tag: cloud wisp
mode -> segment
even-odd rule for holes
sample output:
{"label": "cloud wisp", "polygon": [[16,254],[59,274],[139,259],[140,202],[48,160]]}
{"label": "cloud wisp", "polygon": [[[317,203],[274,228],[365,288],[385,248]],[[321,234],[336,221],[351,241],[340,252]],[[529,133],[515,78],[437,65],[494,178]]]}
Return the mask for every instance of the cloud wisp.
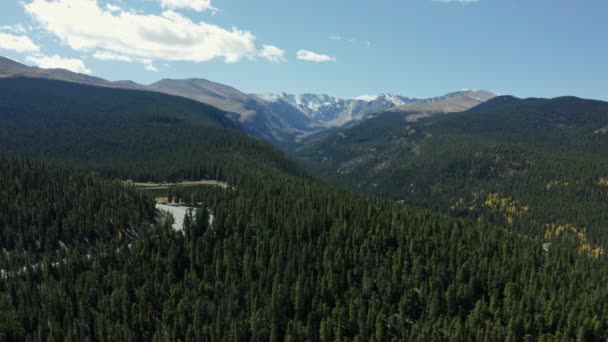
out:
{"label": "cloud wisp", "polygon": [[152,60],[143,58],[138,59],[134,59],[128,56],[118,54],[113,52],[107,51],[97,51],[91,56],[95,59],[102,61],[128,62],[138,62],[143,65],[145,70],[153,72],[157,72],[159,71],[153,64]]}
{"label": "cloud wisp", "polygon": [[311,51],[305,50],[299,50],[297,53],[297,58],[300,60],[311,62],[319,63],[328,62],[335,62],[336,58],[328,55],[316,53]]}
{"label": "cloud wisp", "polygon": [[79,59],[68,58],[64,58],[57,55],[48,56],[44,55],[37,55],[35,56],[30,56],[26,58],[27,61],[41,68],[49,69],[50,68],[59,68],[68,70],[79,73],[90,74],[93,72],[90,69],[86,67],[83,61]]}
{"label": "cloud wisp", "polygon": [[23,34],[27,32],[27,28],[22,24],[18,24],[14,25],[6,25],[0,26],[0,31],[10,32],[18,34]]}
{"label": "cloud wisp", "polygon": [[281,49],[275,46],[269,45],[264,45],[260,52],[259,51],[259,56],[266,59],[271,62],[276,63],[286,62],[285,54],[284,50]]}
{"label": "cloud wisp", "polygon": [[179,9],[189,9],[198,12],[202,12],[208,10],[215,14],[218,10],[217,8],[213,7],[210,0],[158,0],[163,8],[172,9],[172,10]]}
{"label": "cloud wisp", "polygon": [[14,51],[19,53],[32,52],[36,52],[41,49],[28,37],[24,35],[17,35],[9,33],[0,32],[0,50],[9,50]]}
{"label": "cloud wisp", "polygon": [[101,61],[114,61],[129,62],[133,62],[133,59],[130,57],[107,51],[97,51],[91,56],[94,58]]}

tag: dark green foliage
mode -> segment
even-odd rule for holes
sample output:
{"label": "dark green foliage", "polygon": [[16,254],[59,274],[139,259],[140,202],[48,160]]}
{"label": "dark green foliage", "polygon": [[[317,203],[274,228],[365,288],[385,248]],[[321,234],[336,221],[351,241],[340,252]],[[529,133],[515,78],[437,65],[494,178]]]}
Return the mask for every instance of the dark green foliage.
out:
{"label": "dark green foliage", "polygon": [[[229,187],[171,189],[171,197],[197,207],[181,233],[171,230],[170,220],[151,223],[155,215],[151,201],[133,188],[80,171],[49,166],[37,161],[0,158],[0,225],[3,250],[0,254],[0,340],[191,341],[257,341],[354,340],[358,341],[501,340],[604,340],[608,339],[608,266],[605,255],[594,258],[579,254],[570,240],[556,241],[545,252],[542,238],[518,233],[537,217],[572,218],[588,212],[586,226],[599,227],[606,214],[599,211],[607,192],[591,186],[605,169],[605,160],[588,158],[596,153],[565,153],[531,144],[519,144],[514,138],[478,137],[468,133],[437,134],[450,126],[433,126],[433,121],[409,124],[398,117],[374,121],[367,134],[333,136],[334,143],[349,142],[342,151],[363,154],[322,158],[330,148],[319,150],[322,163],[339,163],[343,174],[366,176],[360,165],[372,166],[360,189],[440,208],[465,195],[494,192],[514,195],[536,211],[512,226],[489,213],[455,213],[484,220],[451,217],[334,189],[310,179],[270,147],[246,137],[204,114],[201,120],[185,107],[204,108],[186,100],[130,91],[113,110],[103,110],[109,102],[91,98],[124,92],[33,80],[0,80],[6,89],[21,89],[6,96],[0,91],[1,147],[14,153],[24,153],[96,170],[104,175],[144,179],[209,178],[229,180]],[[577,178],[575,192],[557,189],[559,195],[547,195],[546,180]],[[145,103],[162,100],[167,107],[160,111],[150,110]],[[25,90],[36,95],[25,106]],[[600,141],[601,137],[592,132],[586,137]],[[547,199],[561,209],[541,204]],[[441,191],[429,191],[438,181]]]}
{"label": "dark green foliage", "polygon": [[[91,258],[69,253],[60,265],[35,268],[0,281],[0,338],[19,339],[51,336],[56,339],[135,340],[276,340],[474,340],[571,339],[604,340],[607,336],[608,270],[604,261],[578,256],[572,249],[556,245],[549,253],[543,252],[540,241],[525,238],[491,226],[410,209],[384,201],[368,199],[305,181],[293,181],[281,178],[273,182],[247,183],[234,190],[204,189],[191,194],[193,200],[204,204],[191,219],[183,234],[160,225],[143,233],[126,249],[99,248],[100,252]],[[213,224],[209,224],[207,208],[213,213]]]}
{"label": "dark green foliage", "polygon": [[26,154],[95,170],[107,177],[130,178],[140,180],[212,179],[225,180],[228,174],[235,179],[276,171],[291,173],[299,173],[294,165],[268,144],[260,142],[237,131],[238,124],[228,119],[225,113],[213,107],[187,99],[151,92],[95,87],[57,81],[21,78],[0,79],[0,149],[6,152]]}
{"label": "dark green foliage", "polygon": [[[463,113],[454,113],[409,123],[398,113],[386,113],[352,128],[318,138],[300,149],[298,153],[310,170],[349,188],[456,215],[487,219],[495,213],[457,208],[457,203],[471,204],[475,196],[486,196],[491,193],[497,193],[504,198],[512,198],[522,206],[527,206],[529,211],[522,220],[513,223],[513,228],[527,233],[542,234],[547,223],[568,223],[587,228],[594,241],[608,246],[608,232],[605,225],[608,220],[608,186],[599,185],[600,178],[608,178],[608,103],[567,97],[554,99],[531,99],[521,100],[510,97],[498,97]],[[492,219],[495,223],[504,223],[504,214],[502,220]]]}
{"label": "dark green foliage", "polygon": [[0,248],[9,251],[25,251],[36,254],[52,254],[61,247],[70,248],[81,246],[86,248],[94,246],[99,242],[106,242],[114,240],[127,240],[137,234],[145,225],[153,222],[155,209],[150,199],[140,192],[119,182],[106,182],[89,173],[77,172],[62,168],[52,168],[40,162],[27,159],[16,160],[0,157]]}

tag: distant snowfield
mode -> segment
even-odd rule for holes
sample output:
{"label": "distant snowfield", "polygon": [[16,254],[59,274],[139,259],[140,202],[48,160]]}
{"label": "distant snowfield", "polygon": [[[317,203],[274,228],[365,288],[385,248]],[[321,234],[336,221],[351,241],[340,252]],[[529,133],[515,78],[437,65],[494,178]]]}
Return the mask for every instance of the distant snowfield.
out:
{"label": "distant snowfield", "polygon": [[172,226],[174,230],[179,231],[183,231],[184,218],[191,209],[193,216],[196,212],[196,208],[184,206],[163,204],[157,203],[156,206],[157,209],[171,214],[174,218],[174,222]]}

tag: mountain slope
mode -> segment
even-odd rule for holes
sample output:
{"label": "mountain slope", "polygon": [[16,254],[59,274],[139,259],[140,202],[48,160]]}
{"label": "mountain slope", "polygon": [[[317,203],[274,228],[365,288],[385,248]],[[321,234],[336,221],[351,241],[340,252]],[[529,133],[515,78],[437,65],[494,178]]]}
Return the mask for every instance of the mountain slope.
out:
{"label": "mountain slope", "polygon": [[225,112],[213,107],[188,99],[153,92],[95,87],[67,82],[26,78],[0,78],[0,149],[13,153],[24,153],[95,169],[107,176],[139,179],[218,178],[239,177],[265,170],[293,172],[294,166],[268,144],[258,141],[239,132],[239,124],[226,117]]}
{"label": "mountain slope", "polygon": [[113,82],[100,78],[78,73],[63,69],[46,69],[27,66],[10,59],[0,56],[0,78],[23,77],[47,79],[79,83],[90,85],[114,88],[133,89],[144,89],[144,86],[128,81],[121,81]]}
{"label": "mountain slope", "polygon": [[[580,129],[587,133],[592,130],[599,129],[607,123],[608,111],[607,102],[577,98],[578,97],[567,96],[550,99],[536,98],[520,99],[510,96],[503,96],[486,102],[470,110],[467,115],[457,115],[442,122],[443,125],[456,125],[465,131],[479,133],[490,130],[495,131],[506,128],[510,131],[519,132],[523,134],[530,133],[530,130],[537,130],[541,133],[557,130],[565,133],[572,129]],[[490,121],[482,118],[489,115]],[[458,126],[457,122],[462,122]]]}
{"label": "mountain slope", "polygon": [[[171,221],[152,222],[152,202],[122,182],[109,182],[79,171],[46,166],[36,161],[0,157],[0,316],[0,340],[149,340],[190,341],[253,340],[257,341],[514,340],[605,340],[607,336],[608,268],[602,247],[596,245],[594,232],[561,225],[547,231],[552,244],[534,236],[514,234],[508,223],[456,218],[339,190],[309,178],[270,146],[237,132],[238,124],[226,118],[222,110],[183,98],[149,92],[103,88],[65,82],[27,78],[0,79],[0,149],[96,170],[108,176],[157,179],[213,177],[230,181],[228,188],[199,188],[175,196],[198,210],[184,220],[184,232],[171,230]],[[361,129],[372,123],[374,134],[352,138],[360,147],[374,147],[373,156],[387,156],[381,143],[399,134],[395,147],[420,144],[452,126],[448,115],[410,125],[401,113],[386,113],[352,128]],[[506,151],[478,163],[494,162],[503,169],[475,168],[469,173],[470,160],[453,160],[431,181],[462,175],[480,178],[483,171],[506,175],[520,172],[541,159],[519,160],[520,155]],[[582,132],[607,123],[602,119],[603,105],[598,103],[597,112],[581,108],[575,115],[585,119]],[[438,146],[460,150],[475,131],[444,135]],[[600,191],[580,196],[600,205],[607,202]],[[524,212],[518,203],[506,202],[508,215]],[[605,224],[607,209],[589,217]],[[489,205],[501,208],[502,198],[488,197]],[[474,121],[491,119],[494,113],[482,111]],[[571,130],[559,120],[549,123],[558,130]],[[419,170],[418,175],[435,176],[433,168]],[[572,175],[588,169],[588,164],[577,164]],[[594,130],[591,136],[605,140],[605,134]],[[350,144],[351,137],[343,133],[337,137]],[[410,157],[406,149],[391,157]],[[443,154],[426,165],[444,161]],[[522,123],[515,112],[506,116]],[[415,183],[412,193],[424,184]],[[585,106],[577,100],[573,108]]]}
{"label": "mountain slope", "polygon": [[[199,189],[184,199],[199,209],[186,219],[183,233],[172,230],[169,222],[159,222],[139,231],[133,240],[121,239],[122,226],[131,222],[145,223],[148,215],[137,216],[151,204],[138,202],[135,190],[74,172],[29,171],[27,164],[0,158],[0,182],[10,186],[11,196],[0,197],[1,208],[10,207],[15,216],[0,210],[0,222],[8,216],[11,224],[0,236],[22,236],[35,247],[37,239],[65,237],[80,242],[106,224],[107,239],[98,239],[95,249],[75,248],[72,242],[67,249],[43,254],[41,260],[30,250],[4,249],[0,262],[0,339],[9,341],[36,340],[42,335],[52,340],[120,340],[221,341],[231,338],[238,341],[305,341],[514,340],[603,340],[607,337],[608,265],[605,259],[598,260],[577,255],[566,242],[553,244],[546,252],[540,242],[485,223],[448,217],[346,192],[313,182],[280,177],[246,182],[224,190]],[[61,201],[37,206],[36,195]],[[44,225],[48,212],[56,224],[49,229]],[[80,228],[55,234],[58,228]],[[116,206],[125,203],[124,211]]]}
{"label": "mountain slope", "polygon": [[465,90],[457,92],[450,93],[440,97],[430,99],[426,101],[420,101],[407,103],[388,110],[390,111],[403,113],[407,115],[409,121],[414,121],[424,117],[428,117],[440,113],[452,113],[465,111],[498,96],[498,94],[494,92],[474,90]]}
{"label": "mountain slope", "polygon": [[227,86],[202,79],[188,79],[182,80],[164,79],[157,82],[150,84],[147,89],[184,97],[208,104],[226,111],[240,114],[240,120],[243,122],[251,118],[255,113],[250,104],[254,99],[232,87]]}
{"label": "mountain slope", "polygon": [[244,93],[232,87],[202,79],[187,79],[181,80],[165,79],[149,85],[142,85],[128,81],[111,82],[106,80],[61,69],[44,69],[27,66],[6,58],[0,57],[0,78],[22,77],[39,78],[72,82],[95,86],[129,89],[148,90],[183,97],[214,106],[228,112],[231,118],[240,121],[242,130],[251,135],[263,139],[287,149],[298,147],[300,139],[330,128],[350,126],[384,111],[390,110],[403,112],[414,118],[439,113],[465,110],[496,95],[495,93],[482,91],[466,91],[449,94],[438,98],[422,99],[414,99],[396,95],[387,94],[361,99],[342,99],[326,95],[307,94],[295,95],[285,93],[252,95]]}
{"label": "mountain slope", "polygon": [[70,249],[79,247],[86,250],[111,241],[123,244],[129,241],[155,221],[155,212],[153,201],[141,192],[120,182],[111,182],[100,178],[90,173],[67,168],[58,168],[39,161],[21,158],[17,159],[9,158],[0,155],[0,219],[0,247],[6,253],[27,251],[37,257],[41,255],[54,255],[59,249]]}
{"label": "mountain slope", "polygon": [[413,122],[399,113],[387,112],[353,127],[313,139],[297,152],[309,169],[326,178],[353,189],[456,215],[506,224],[514,230],[542,238],[551,224],[571,224],[588,232],[588,240],[608,248],[608,231],[604,228],[608,217],[608,147],[608,103],[571,97],[551,99],[519,99],[511,97],[498,97],[464,112],[426,118]]}
{"label": "mountain slope", "polygon": [[[313,127],[325,128],[336,127],[347,127],[385,111],[401,112],[413,117],[417,115],[427,116],[439,113],[463,111],[473,107],[496,96],[497,93],[478,90],[465,90],[434,98],[422,99],[409,98],[397,95],[385,94],[374,97],[351,99],[341,99],[326,95],[305,94],[297,95],[284,93],[274,94],[261,94],[256,96],[268,104],[282,104],[290,105],[300,111],[311,120]],[[316,128],[315,132],[320,131]]]}
{"label": "mountain slope", "polygon": [[[307,125],[293,124],[291,122],[300,120],[301,113],[296,111],[287,111],[282,115],[278,115],[254,97],[241,92],[231,87],[201,79],[173,80],[165,79],[147,86],[128,81],[120,81],[112,82],[97,77],[76,73],[62,69],[45,69],[27,66],[7,58],[0,57],[0,78],[10,78],[19,77],[38,78],[71,82],[94,86],[128,89],[149,90],[187,98],[211,105],[230,113],[232,118],[242,122],[241,129],[254,136],[262,138],[276,144],[283,142],[293,140],[293,136]],[[296,117],[291,117],[287,114],[295,115]]]}
{"label": "mountain slope", "polygon": [[232,87],[201,79],[174,80],[166,79],[149,85],[147,89],[184,97],[207,103],[231,113],[235,113],[241,123],[244,130],[254,136],[259,137],[276,144],[291,143],[295,135],[302,133],[309,129],[309,120],[300,112],[290,107],[270,106],[256,97],[242,92]]}

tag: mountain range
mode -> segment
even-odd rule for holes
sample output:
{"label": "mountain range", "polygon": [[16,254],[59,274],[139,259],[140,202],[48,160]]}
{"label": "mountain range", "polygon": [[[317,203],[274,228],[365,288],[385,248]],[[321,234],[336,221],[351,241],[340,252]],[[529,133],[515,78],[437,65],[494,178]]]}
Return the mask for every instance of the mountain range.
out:
{"label": "mountain range", "polygon": [[352,99],[342,99],[327,95],[305,94],[297,95],[284,93],[274,94],[262,94],[256,96],[268,103],[285,103],[294,107],[303,113],[319,127],[338,127],[351,126],[355,123],[385,111],[403,112],[412,115],[416,114],[448,112],[456,112],[466,110],[499,95],[495,92],[480,90],[464,90],[437,97],[424,99],[412,98],[391,94],[383,94],[376,96],[363,96]]}
{"label": "mountain range", "polygon": [[356,123],[386,111],[400,112],[413,119],[441,113],[464,111],[499,95],[493,91],[475,90],[464,90],[437,97],[424,99],[411,98],[392,94],[383,94],[376,96],[363,96],[352,99],[345,99],[323,94],[290,94],[282,92],[277,94],[247,94],[233,87],[202,79],[164,79],[149,85],[144,85],[129,81],[111,81],[62,69],[45,69],[27,66],[7,58],[0,57],[0,78],[13,77],[27,77],[66,81],[104,87],[154,91],[187,98],[211,105],[227,112],[227,116],[239,124],[246,133],[284,147],[295,144],[302,138],[331,128],[350,127]]}
{"label": "mountain range", "polygon": [[[209,340],[372,341],[551,340],[604,341],[608,336],[608,262],[608,157],[608,103],[571,97],[548,99],[521,99],[468,89],[433,99],[413,99],[389,94],[344,100],[326,95],[252,94],[205,80],[164,80],[146,86],[127,81],[114,82],[61,70],[31,68],[9,60],[0,60],[0,286],[0,341],[38,340],[42,335],[54,340]],[[155,209],[155,200],[189,207],[180,230],[174,230],[174,218]],[[229,184],[224,188],[179,186],[191,180],[214,180]],[[283,153],[269,143],[248,135],[243,131],[279,145],[310,134]],[[142,182],[167,185],[168,189],[141,189],[135,185]]]}
{"label": "mountain range", "polygon": [[[521,225],[520,230],[533,229],[542,233],[545,226],[555,220],[580,224],[598,241],[606,239],[605,221],[608,217],[605,201],[608,191],[606,151],[608,147],[606,129],[608,125],[608,102],[584,99],[568,96],[550,99],[536,98],[521,99],[510,96],[499,96],[463,112],[414,120],[399,113],[385,112],[352,127],[325,132],[307,139],[294,153],[311,173],[351,189],[442,212],[515,226]],[[503,202],[499,205],[492,203],[498,198]]]}

